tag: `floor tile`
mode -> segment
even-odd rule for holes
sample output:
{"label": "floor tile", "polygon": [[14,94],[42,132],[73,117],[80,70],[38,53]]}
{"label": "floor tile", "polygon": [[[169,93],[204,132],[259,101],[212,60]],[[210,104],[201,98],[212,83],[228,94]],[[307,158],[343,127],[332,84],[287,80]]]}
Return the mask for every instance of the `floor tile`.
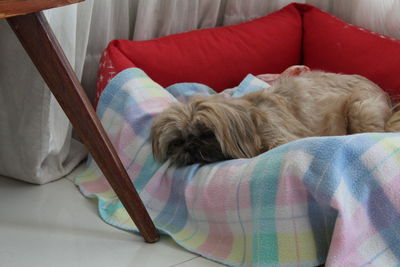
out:
{"label": "floor tile", "polygon": [[40,267],[109,266],[117,267],[122,266],[172,266],[197,257],[198,256],[181,248],[168,237],[164,237],[157,244],[148,244],[144,242],[141,236],[114,228],[101,220],[97,213],[96,203],[83,197],[70,180],[63,179],[41,186],[33,185],[7,178],[0,177],[0,266]]}

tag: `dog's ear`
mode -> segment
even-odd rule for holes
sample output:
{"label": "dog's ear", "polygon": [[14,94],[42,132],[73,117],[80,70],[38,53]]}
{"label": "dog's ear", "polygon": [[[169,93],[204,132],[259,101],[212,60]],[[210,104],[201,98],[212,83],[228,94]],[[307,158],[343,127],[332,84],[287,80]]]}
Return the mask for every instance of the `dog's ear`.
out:
{"label": "dog's ear", "polygon": [[211,116],[210,119],[215,120],[212,124],[216,126],[214,130],[215,135],[221,145],[221,149],[226,156],[234,158],[248,158],[253,157],[259,154],[262,148],[261,138],[257,129],[257,125],[253,119],[254,115],[253,110],[246,101],[236,100],[229,100],[222,105],[224,106],[217,105],[213,107],[214,111],[217,116]]}
{"label": "dog's ear", "polygon": [[152,124],[150,136],[152,144],[152,149],[153,155],[156,161],[163,162],[166,160],[167,156],[167,148],[161,144],[162,133],[163,123],[164,125],[162,116],[157,116]]}
{"label": "dog's ear", "polygon": [[171,142],[180,136],[180,132],[184,125],[190,111],[187,108],[187,106],[181,103],[173,104],[156,117],[153,122],[151,129],[150,136],[152,144],[152,149],[154,158],[158,161],[163,162],[168,159],[168,148]]}

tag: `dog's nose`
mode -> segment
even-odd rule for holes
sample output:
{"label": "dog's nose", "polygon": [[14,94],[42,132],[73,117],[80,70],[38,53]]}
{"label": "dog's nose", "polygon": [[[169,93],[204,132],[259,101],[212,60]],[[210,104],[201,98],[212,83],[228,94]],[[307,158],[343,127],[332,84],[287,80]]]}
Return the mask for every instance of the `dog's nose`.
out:
{"label": "dog's nose", "polygon": [[189,153],[193,153],[197,151],[198,149],[198,145],[193,143],[191,143],[187,145],[184,149],[185,152]]}

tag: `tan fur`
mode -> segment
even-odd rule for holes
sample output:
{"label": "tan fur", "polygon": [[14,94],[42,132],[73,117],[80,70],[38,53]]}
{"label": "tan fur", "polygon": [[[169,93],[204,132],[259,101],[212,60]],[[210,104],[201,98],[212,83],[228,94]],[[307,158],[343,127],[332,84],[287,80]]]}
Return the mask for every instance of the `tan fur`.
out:
{"label": "tan fur", "polygon": [[[224,98],[217,96],[202,98],[193,98],[186,104],[179,103],[172,106],[156,118],[152,128],[153,151],[156,159],[163,162],[169,158],[173,164],[183,165],[199,162],[207,163],[232,158],[247,158],[252,157],[275,147],[300,138],[315,136],[327,136],[351,134],[367,132],[389,132],[400,131],[400,111],[394,111],[388,96],[375,84],[362,76],[354,75],[345,75],[313,71],[294,77],[282,76],[269,88],[245,95],[239,98]],[[207,138],[202,138],[202,132],[209,132]],[[215,152],[205,150],[209,145]],[[176,142],[177,146],[170,144]],[[188,143],[191,149],[187,149]]]}

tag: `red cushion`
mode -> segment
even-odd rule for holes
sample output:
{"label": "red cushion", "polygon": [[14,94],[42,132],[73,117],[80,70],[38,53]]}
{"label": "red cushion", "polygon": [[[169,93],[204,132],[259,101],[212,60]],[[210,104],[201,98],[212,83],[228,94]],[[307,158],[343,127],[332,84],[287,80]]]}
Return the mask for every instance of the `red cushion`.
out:
{"label": "red cushion", "polygon": [[117,74],[123,70],[128,68],[135,67],[132,61],[129,60],[125,55],[121,53],[121,51],[114,46],[114,42],[111,42],[105,50],[102,55],[100,62],[98,77],[96,88],[95,106],[96,106],[100,96],[102,92],[105,88],[108,82]]}
{"label": "red cushion", "polygon": [[136,66],[142,69],[154,80],[165,87],[178,82],[196,82],[203,83],[218,91],[235,86],[249,73],[255,74],[268,73],[280,73],[289,66],[299,64],[301,60],[301,16],[294,5],[290,5],[276,12],[264,17],[236,25],[192,31],[160,38],[155,40],[143,41],[115,40],[110,43],[102,58],[98,86],[98,95],[111,77],[125,68]]}
{"label": "red cushion", "polygon": [[347,23],[335,17],[316,8],[304,9],[303,22],[304,27],[303,40],[303,63],[313,69],[321,69],[327,71],[350,74],[357,74],[365,76],[379,85],[393,97],[400,94],[400,76],[398,72],[400,68],[400,41],[393,39]]}
{"label": "red cushion", "polygon": [[148,41],[140,41],[116,40],[111,42],[105,51],[101,60],[97,90],[97,98],[110,79],[119,72],[130,67],[140,67],[152,78],[164,87],[179,82],[198,82],[206,84],[218,91],[237,85],[246,74],[279,73],[291,65],[303,64],[315,69],[341,73],[363,75],[378,84],[394,98],[400,95],[400,79],[396,71],[400,68],[400,41],[349,24],[310,5],[298,4],[290,4],[284,8],[267,16],[248,22],[232,26],[187,32]]}

